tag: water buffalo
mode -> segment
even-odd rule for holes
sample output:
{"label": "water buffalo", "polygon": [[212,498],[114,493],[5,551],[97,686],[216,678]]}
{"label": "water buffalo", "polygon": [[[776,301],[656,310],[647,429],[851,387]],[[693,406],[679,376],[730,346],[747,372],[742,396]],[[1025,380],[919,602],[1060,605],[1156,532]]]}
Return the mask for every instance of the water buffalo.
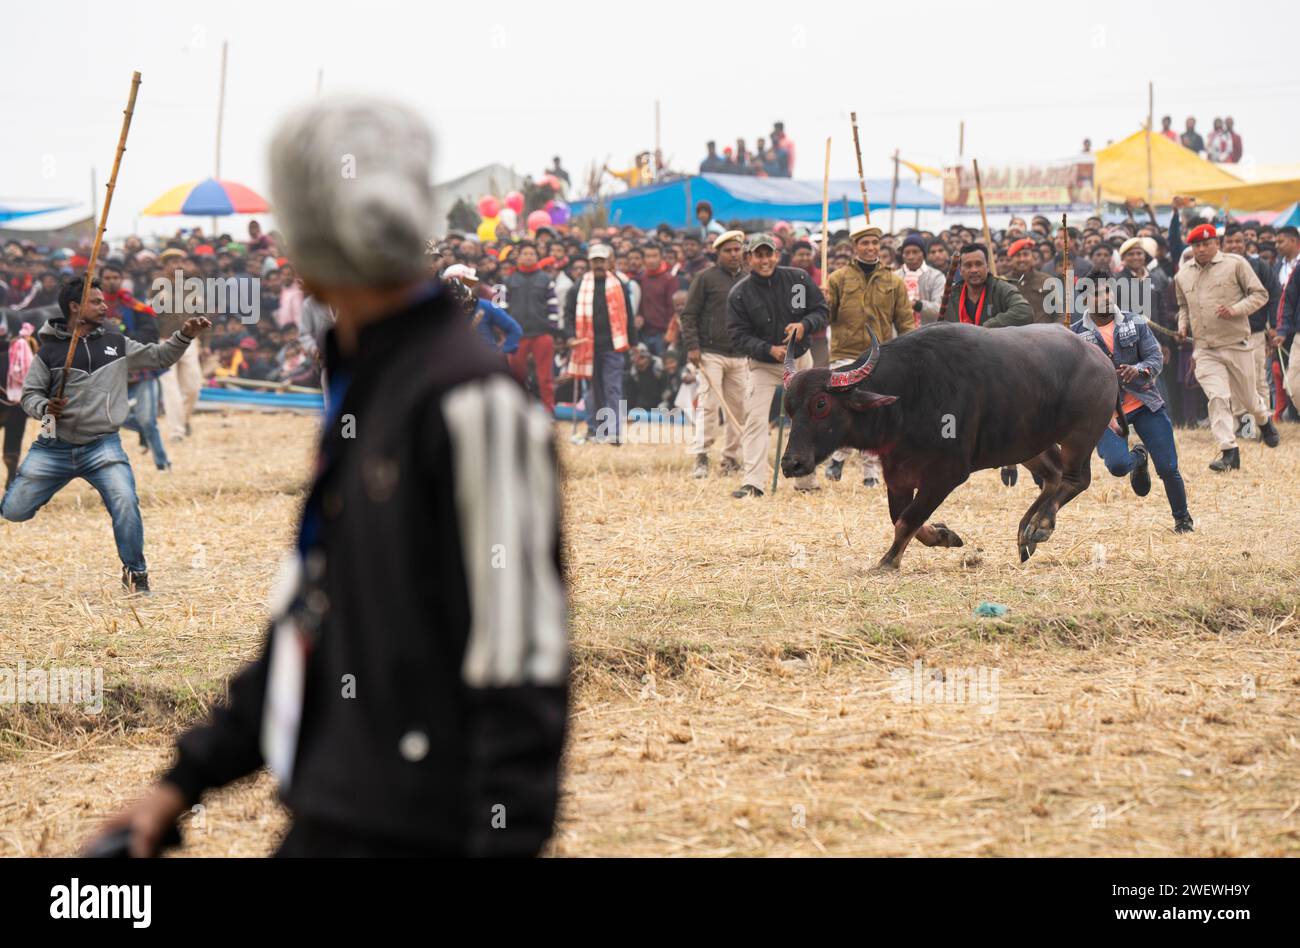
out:
{"label": "water buffalo", "polygon": [[877,452],[881,459],[895,539],[876,569],[896,569],[913,535],[927,546],[960,547],[963,541],[950,527],[926,521],[952,491],[977,470],[1023,464],[1041,480],[1041,491],[1021,520],[1017,537],[1022,562],[1054,531],[1056,512],[1090,484],[1090,456],[1116,409],[1120,389],[1115,369],[1100,350],[1060,325],[1045,324],[989,330],[966,324],[934,323],[880,345],[873,332],[869,352],[839,372],[821,368],[795,373],[789,346],[785,366],[785,409],[791,421],[788,445],[780,462],[785,477],[805,476],[840,446]]}

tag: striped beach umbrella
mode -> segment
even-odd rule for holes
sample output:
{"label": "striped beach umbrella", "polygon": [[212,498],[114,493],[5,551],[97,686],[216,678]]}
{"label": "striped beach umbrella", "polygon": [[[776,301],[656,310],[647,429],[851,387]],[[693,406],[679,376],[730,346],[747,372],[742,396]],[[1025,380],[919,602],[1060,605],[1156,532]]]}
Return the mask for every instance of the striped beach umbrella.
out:
{"label": "striped beach umbrella", "polygon": [[270,209],[264,198],[244,185],[232,181],[209,178],[201,181],[185,183],[171,189],[147,206],[141,213],[146,216],[187,215],[194,216],[217,217],[239,214],[262,213]]}

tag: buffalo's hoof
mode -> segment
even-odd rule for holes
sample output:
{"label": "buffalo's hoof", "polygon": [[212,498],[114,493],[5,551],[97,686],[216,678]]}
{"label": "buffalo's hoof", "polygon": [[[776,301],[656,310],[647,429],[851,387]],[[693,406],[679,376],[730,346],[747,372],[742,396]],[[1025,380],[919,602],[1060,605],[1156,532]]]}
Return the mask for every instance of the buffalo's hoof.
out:
{"label": "buffalo's hoof", "polygon": [[878,564],[869,570],[869,573],[878,575],[896,573],[899,569],[899,565],[895,562],[882,559]]}
{"label": "buffalo's hoof", "polygon": [[957,533],[942,523],[935,523],[931,525],[933,531],[934,541],[934,545],[939,547],[956,548],[964,546],[964,542]]}
{"label": "buffalo's hoof", "polygon": [[1019,548],[1021,563],[1027,561],[1034,552],[1036,548],[1036,542],[1030,542],[1021,545]]}

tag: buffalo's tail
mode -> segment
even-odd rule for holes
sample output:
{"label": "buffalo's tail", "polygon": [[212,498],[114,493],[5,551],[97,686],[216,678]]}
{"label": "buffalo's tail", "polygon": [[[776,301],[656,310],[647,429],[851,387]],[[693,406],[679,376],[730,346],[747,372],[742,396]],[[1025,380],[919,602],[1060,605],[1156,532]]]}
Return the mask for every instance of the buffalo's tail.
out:
{"label": "buffalo's tail", "polygon": [[1130,430],[1123,407],[1124,397],[1124,390],[1121,384],[1116,401],[1116,414],[1122,437],[1127,438]]}

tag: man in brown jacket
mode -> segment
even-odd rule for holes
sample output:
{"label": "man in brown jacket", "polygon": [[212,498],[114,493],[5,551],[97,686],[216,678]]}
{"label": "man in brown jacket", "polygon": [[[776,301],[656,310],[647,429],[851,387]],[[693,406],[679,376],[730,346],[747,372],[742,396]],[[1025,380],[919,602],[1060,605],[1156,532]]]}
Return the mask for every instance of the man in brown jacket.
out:
{"label": "man in brown jacket", "polygon": [[[832,273],[827,284],[831,341],[830,368],[835,369],[851,363],[871,347],[867,325],[883,343],[915,328],[915,319],[905,283],[899,275],[879,262],[882,228],[869,225],[851,235],[855,256],[851,264]],[[879,457],[862,451],[865,486],[878,486],[882,477]],[[836,451],[825,469],[828,480],[840,480],[844,462],[851,452],[842,449]]]}
{"label": "man in brown jacket", "polygon": [[1007,251],[1011,269],[1006,279],[1017,288],[1029,305],[1034,323],[1062,322],[1063,314],[1052,314],[1047,312],[1045,302],[1054,283],[1059,284],[1058,279],[1048,275],[1037,268],[1040,261],[1033,239],[1023,238],[1013,243]]}
{"label": "man in brown jacket", "polygon": [[749,378],[748,359],[734,348],[727,327],[728,294],[743,276],[743,231],[728,231],[718,236],[712,244],[717,256],[717,265],[699,272],[691,282],[685,307],[681,314],[682,340],[689,361],[696,367],[700,380],[694,439],[689,451],[696,459],[692,477],[707,478],[709,470],[708,452],[717,437],[719,409],[723,409],[725,435],[720,472],[725,474],[740,470],[746,392]]}
{"label": "man in brown jacket", "polygon": [[1178,341],[1193,338],[1196,379],[1207,397],[1211,430],[1221,448],[1221,455],[1208,466],[1217,473],[1240,467],[1231,402],[1244,407],[1253,417],[1266,446],[1276,447],[1280,439],[1266,404],[1261,399],[1255,381],[1255,367],[1251,350],[1249,316],[1267,303],[1267,291],[1244,258],[1221,252],[1213,224],[1200,224],[1187,236],[1193,257],[1182,265],[1174,280],[1178,305]]}

